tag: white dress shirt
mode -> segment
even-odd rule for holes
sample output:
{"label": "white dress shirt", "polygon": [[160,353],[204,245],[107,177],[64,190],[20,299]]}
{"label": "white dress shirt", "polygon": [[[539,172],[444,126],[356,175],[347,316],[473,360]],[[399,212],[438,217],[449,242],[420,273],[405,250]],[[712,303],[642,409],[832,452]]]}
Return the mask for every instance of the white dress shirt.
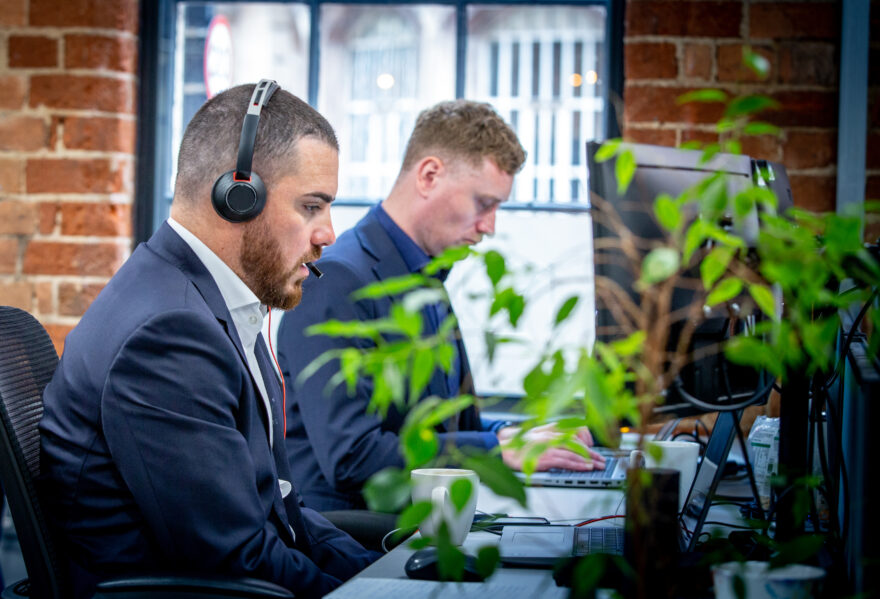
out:
{"label": "white dress shirt", "polygon": [[232,318],[234,326],[245,352],[249,368],[261,394],[268,417],[270,447],[274,443],[273,434],[273,414],[261,370],[255,354],[255,345],[257,337],[263,326],[263,319],[267,311],[257,297],[232,269],[198,238],[170,216],[167,220],[169,225],[186,242],[206,268],[219,289]]}

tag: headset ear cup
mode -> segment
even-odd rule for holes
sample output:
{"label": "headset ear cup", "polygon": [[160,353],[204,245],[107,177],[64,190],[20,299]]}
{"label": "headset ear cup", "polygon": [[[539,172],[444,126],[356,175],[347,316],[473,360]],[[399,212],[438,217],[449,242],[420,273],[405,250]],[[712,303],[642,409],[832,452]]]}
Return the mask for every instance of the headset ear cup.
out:
{"label": "headset ear cup", "polygon": [[266,189],[261,179],[257,174],[252,172],[250,181],[235,181],[234,176],[234,171],[227,171],[216,180],[212,190],[212,203],[218,215],[231,222],[244,222],[252,219],[259,215],[265,205],[266,199]]}

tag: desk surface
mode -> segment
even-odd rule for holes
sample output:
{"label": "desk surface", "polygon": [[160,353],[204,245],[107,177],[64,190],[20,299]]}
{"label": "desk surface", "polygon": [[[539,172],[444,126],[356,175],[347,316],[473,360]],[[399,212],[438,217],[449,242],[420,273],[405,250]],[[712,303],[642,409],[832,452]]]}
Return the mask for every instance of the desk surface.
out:
{"label": "desk surface", "polygon": [[[404,565],[412,552],[407,543],[402,543],[328,597],[338,599],[387,596],[397,594],[408,597],[429,597],[434,598],[457,597],[486,599],[488,593],[510,599],[539,597],[551,599],[568,597],[569,589],[556,586],[551,569],[499,568],[485,583],[444,583],[408,580],[404,572]],[[506,513],[511,516],[540,515],[554,522],[579,522],[592,517],[614,514],[617,509],[623,510],[623,493],[619,490],[527,487],[528,508],[524,508],[511,499],[497,496],[485,486],[480,485],[477,509],[489,513]],[[500,536],[485,532],[473,532],[468,535],[463,546],[464,551],[475,555],[481,546],[497,545]]]}
{"label": "desk surface", "polygon": [[[552,599],[567,597],[569,589],[557,587],[549,569],[499,568],[485,583],[445,583],[409,580],[404,573],[404,565],[413,551],[405,541],[327,597],[334,599],[393,596],[414,597],[484,599],[490,595],[513,599],[537,597]],[[622,490],[527,487],[528,508],[524,508],[511,499],[497,496],[482,484],[479,491],[477,510],[489,513],[505,513],[511,516],[537,515],[545,517],[555,523],[574,523],[593,518],[624,513],[624,494]],[[500,536],[485,532],[471,532],[462,547],[465,551],[475,555],[480,547],[498,543]],[[710,512],[711,520],[720,522],[743,523],[738,511],[733,506],[714,506]],[[743,485],[733,486],[728,485],[718,491],[728,494],[737,494]],[[596,525],[622,525],[623,518]],[[609,594],[597,593],[599,598],[613,596]],[[708,532],[712,527],[707,525],[703,531]]]}

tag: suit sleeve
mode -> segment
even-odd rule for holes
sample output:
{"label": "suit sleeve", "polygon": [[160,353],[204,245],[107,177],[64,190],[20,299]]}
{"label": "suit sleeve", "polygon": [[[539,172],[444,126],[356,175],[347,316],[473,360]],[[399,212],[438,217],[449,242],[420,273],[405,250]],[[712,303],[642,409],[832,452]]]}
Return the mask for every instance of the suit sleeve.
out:
{"label": "suit sleeve", "polygon": [[[342,583],[337,577],[325,573],[308,557],[284,544],[270,520],[262,498],[278,480],[270,473],[257,473],[253,451],[262,449],[255,441],[253,447],[236,427],[243,386],[251,384],[228,337],[212,316],[180,311],[158,316],[142,325],[126,340],[113,363],[102,394],[102,423],[113,460],[155,537],[171,562],[193,571],[224,572],[270,580],[304,596],[321,596]],[[269,445],[265,443],[266,459],[271,459]]]}
{"label": "suit sleeve", "polygon": [[[305,328],[332,319],[343,321],[370,320],[382,317],[373,301],[351,301],[351,293],[372,282],[337,260],[323,260],[320,265],[326,276],[319,281],[309,278],[304,289],[302,303],[283,317],[278,333],[279,360],[292,401],[288,401],[288,410],[298,410],[304,432],[313,448],[323,475],[339,490],[350,491],[359,489],[368,478],[387,466],[404,466],[396,429],[384,426],[378,415],[366,413],[373,388],[371,380],[360,378],[350,395],[345,383],[331,387],[330,382],[339,369],[339,362],[335,360],[326,364],[312,376],[303,381],[297,380],[300,372],[326,351],[350,348],[364,350],[375,346],[369,339],[355,339],[305,334]],[[450,440],[457,445],[469,445],[489,449],[497,445],[495,433],[482,431],[464,431],[456,433],[440,433],[441,446]],[[290,430],[288,436],[304,433]],[[289,427],[294,423],[295,418],[288,418]]]}

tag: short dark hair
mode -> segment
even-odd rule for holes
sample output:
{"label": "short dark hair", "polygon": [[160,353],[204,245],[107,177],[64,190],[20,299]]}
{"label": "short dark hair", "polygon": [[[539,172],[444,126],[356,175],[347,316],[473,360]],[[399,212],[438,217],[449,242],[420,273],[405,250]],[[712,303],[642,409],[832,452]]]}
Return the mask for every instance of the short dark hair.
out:
{"label": "short dark hair", "polygon": [[455,100],[440,103],[421,112],[418,117],[413,131],[407,145],[401,170],[405,172],[426,156],[434,154],[445,160],[460,159],[474,166],[480,166],[485,158],[491,158],[498,168],[512,176],[521,169],[525,159],[525,152],[515,133],[489,104],[465,100]]}
{"label": "short dark hair", "polygon": [[[179,151],[175,193],[175,201],[180,197],[191,199],[202,197],[209,201],[210,192],[216,178],[235,167],[243,122],[255,85],[245,84],[228,89],[207,101],[195,114],[185,130]],[[323,141],[338,151],[338,141],[332,127],[327,120],[308,104],[287,91],[278,89],[261,111],[255,145],[252,169],[269,185],[295,168],[295,146],[301,138],[310,137]]]}

